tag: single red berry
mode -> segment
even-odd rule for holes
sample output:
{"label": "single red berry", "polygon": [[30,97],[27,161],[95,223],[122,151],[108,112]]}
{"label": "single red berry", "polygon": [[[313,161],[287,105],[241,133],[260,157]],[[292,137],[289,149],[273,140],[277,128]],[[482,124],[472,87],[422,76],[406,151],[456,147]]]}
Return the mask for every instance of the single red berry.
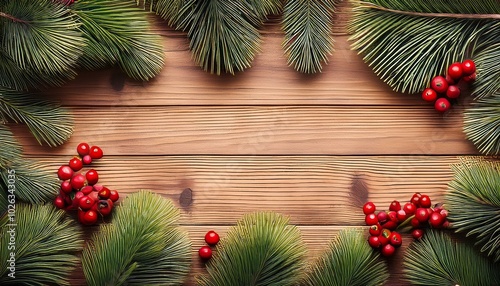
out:
{"label": "single red berry", "polygon": [[469,59],[462,61],[462,66],[463,74],[464,76],[468,76],[474,74],[476,71],[476,66],[474,61]]}
{"label": "single red berry", "polygon": [[215,245],[219,242],[220,238],[218,234],[215,231],[211,230],[206,233],[205,238],[206,243],[210,245]]}
{"label": "single red berry", "polygon": [[212,256],[212,251],[210,247],[208,246],[202,246],[199,250],[199,255],[201,259],[207,260],[211,258]]}
{"label": "single red berry", "polygon": [[92,159],[90,155],[85,155],[84,157],[83,155],[82,161],[84,165],[90,165],[92,163]]}
{"label": "single red berry", "polygon": [[92,159],[99,159],[103,157],[103,152],[101,148],[97,146],[92,146],[90,149],[89,154]]}
{"label": "single red berry", "polygon": [[396,211],[390,211],[387,213],[388,217],[389,220],[397,223],[398,222],[397,213]]}
{"label": "single red berry", "polygon": [[378,211],[377,218],[380,223],[383,223],[387,221],[388,219],[388,214],[384,211],[380,211],[379,213]]}
{"label": "single red berry", "polygon": [[401,210],[397,211],[397,218],[399,222],[402,222],[406,220],[407,219],[407,215],[405,211],[402,208]]}
{"label": "single red berry", "polygon": [[415,217],[420,223],[424,223],[424,222],[428,221],[429,217],[429,213],[427,209],[425,208],[418,208],[415,213]]}
{"label": "single red berry", "polygon": [[463,78],[464,82],[469,83],[471,83],[475,81],[477,77],[477,75],[478,74],[474,73],[468,76],[464,76]]}
{"label": "single red berry", "polygon": [[96,211],[92,210],[85,211],[82,217],[81,222],[82,223],[85,225],[92,225],[96,223],[98,219],[98,215]]}
{"label": "single red berry", "polygon": [[93,188],[92,186],[84,186],[80,191],[85,195],[88,195],[95,190]]}
{"label": "single red berry", "polygon": [[79,158],[75,157],[74,158],[70,160],[68,165],[70,166],[72,170],[76,172],[82,169],[83,165],[82,161]]}
{"label": "single red berry", "polygon": [[107,187],[103,187],[98,193],[99,197],[103,199],[109,199],[111,194],[111,192]]}
{"label": "single red berry", "polygon": [[85,196],[81,191],[77,191],[79,192],[76,192],[72,200],[70,198],[70,204],[69,209],[74,210],[79,208],[79,200],[84,196]]}
{"label": "single red berry", "polygon": [[109,199],[105,200],[99,200],[96,204],[98,213],[99,213],[103,216],[108,216],[111,212],[113,208],[114,203]]}
{"label": "single red berry", "polygon": [[366,225],[371,225],[378,224],[379,221],[378,221],[377,217],[378,216],[373,213],[369,214],[365,216],[365,221]]}
{"label": "single red berry", "polygon": [[77,153],[82,157],[88,154],[89,154],[90,147],[89,146],[87,143],[80,143],[77,147]]}
{"label": "single red berry", "polygon": [[370,225],[369,232],[371,236],[379,236],[381,233],[382,228],[381,228],[380,224],[376,224],[371,226]]}
{"label": "single red berry", "polygon": [[393,231],[391,234],[390,239],[389,237],[390,242],[393,246],[397,247],[401,246],[402,242],[402,238],[400,234],[397,232]]}
{"label": "single red berry", "polygon": [[419,207],[420,205],[420,200],[421,194],[419,193],[415,193],[412,197],[410,201],[412,203],[416,206],[414,207]]}
{"label": "single red berry", "polygon": [[371,214],[375,212],[376,208],[375,204],[372,202],[369,202],[365,203],[363,207],[363,211],[365,215]]}
{"label": "single red berry", "polygon": [[442,228],[449,228],[450,227],[450,223],[446,218],[442,225]]}
{"label": "single red berry", "polygon": [[401,205],[399,201],[395,200],[390,204],[389,209],[391,211],[396,211],[396,212],[400,210],[401,210]]}
{"label": "single red berry", "polygon": [[114,202],[116,202],[119,198],[119,193],[115,190],[111,190],[110,193],[109,199],[110,199]]}
{"label": "single red berry", "polygon": [[463,68],[461,63],[457,62],[455,62],[448,67],[448,75],[450,75],[453,79],[458,80],[462,78],[463,74]]}
{"label": "single red berry", "polygon": [[61,186],[60,188],[63,193],[68,194],[73,190],[73,189],[71,185],[70,180],[66,180],[66,181],[61,182]]}
{"label": "single red berry", "polygon": [[398,224],[397,222],[390,220],[386,221],[386,222],[382,224],[382,227],[390,230],[395,230],[397,228]]}
{"label": "single red berry", "polygon": [[451,106],[450,102],[445,98],[440,98],[436,100],[435,105],[435,110],[442,113],[447,111]]}
{"label": "single red berry", "polygon": [[93,198],[95,202],[99,201],[100,199],[97,192],[95,191],[93,191],[86,196],[88,196],[92,198],[92,200]]}
{"label": "single red berry", "polygon": [[381,243],[381,245],[384,245],[389,243],[390,235],[391,235],[391,231],[388,229],[384,229],[386,228],[382,229],[380,236],[379,234],[379,239]]}
{"label": "single red berry", "polygon": [[72,188],[76,190],[80,190],[85,184],[86,180],[85,176],[79,173],[79,174],[74,175],[71,179],[71,184]]}
{"label": "single red berry", "polygon": [[57,208],[62,209],[64,209],[66,205],[64,199],[60,196],[58,194],[54,200],[54,204]]}
{"label": "single red berry", "polygon": [[404,205],[403,209],[406,213],[409,217],[410,216],[414,214],[416,210],[416,205],[413,203],[409,202]]}
{"label": "single red berry", "polygon": [[92,198],[88,196],[84,196],[79,199],[79,207],[84,210],[88,210],[91,209],[94,204],[95,204],[95,200]]}
{"label": "single red berry", "polygon": [[426,88],[422,93],[422,99],[428,102],[434,102],[437,98],[437,92],[431,88]]}
{"label": "single red berry", "polygon": [[448,83],[444,77],[442,76],[435,76],[431,81],[431,88],[437,92],[438,93],[445,93],[448,87]]}
{"label": "single red berry", "polygon": [[413,228],[417,228],[421,227],[421,224],[419,220],[415,217],[414,217],[410,220],[410,224],[411,224]]}
{"label": "single red berry", "polygon": [[379,236],[370,236],[368,239],[369,245],[373,248],[379,248],[381,245],[381,243],[379,239]]}
{"label": "single red berry", "polygon": [[395,248],[394,246],[390,244],[387,244],[383,246],[381,250],[382,255],[388,257],[392,256],[395,252]]}
{"label": "single red berry", "polygon": [[422,195],[420,199],[420,207],[425,208],[430,208],[431,206],[431,200],[429,196],[427,195]]}
{"label": "single red berry", "polygon": [[445,218],[447,218],[448,214],[448,211],[444,209],[441,209],[439,213]]}
{"label": "single red berry", "polygon": [[434,212],[430,215],[429,220],[429,224],[434,228],[440,228],[445,220],[445,218],[439,213]]}
{"label": "single red berry", "polygon": [[459,97],[461,93],[461,91],[459,87],[455,85],[449,85],[447,90],[446,92],[446,96],[449,98],[454,99]]}
{"label": "single red berry", "polygon": [[91,169],[87,171],[85,176],[88,183],[88,185],[95,185],[98,181],[99,177],[97,171],[93,169]]}
{"label": "single red berry", "polygon": [[424,233],[425,232],[421,229],[414,229],[412,232],[412,234],[413,238],[417,240],[421,239]]}
{"label": "single red berry", "polygon": [[62,180],[66,180],[71,179],[74,173],[73,169],[69,166],[67,165],[63,165],[58,169],[57,174],[59,179]]}

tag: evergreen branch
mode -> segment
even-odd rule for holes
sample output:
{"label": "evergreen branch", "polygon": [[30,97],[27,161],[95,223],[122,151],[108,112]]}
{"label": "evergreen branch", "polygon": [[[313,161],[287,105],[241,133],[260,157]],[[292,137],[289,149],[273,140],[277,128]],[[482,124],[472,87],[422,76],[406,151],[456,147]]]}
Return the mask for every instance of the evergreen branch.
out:
{"label": "evergreen branch", "polygon": [[83,55],[79,60],[79,64],[88,69],[97,69],[109,65],[118,64],[131,78],[146,81],[160,73],[164,63],[164,53],[160,36],[152,33],[147,17],[147,13],[136,7],[132,3],[119,0],[102,1],[98,0],[81,0],[74,3],[72,8],[82,24],[80,28],[88,42]]}
{"label": "evergreen branch", "polygon": [[[37,204],[52,201],[57,194],[59,187],[59,183],[56,176],[45,168],[45,166],[30,160],[18,158],[9,168],[15,172],[15,195],[19,200],[33,204]],[[9,178],[9,171],[5,169],[0,171],[0,181],[3,181],[4,185],[7,185]]]}
{"label": "evergreen branch", "polygon": [[20,146],[9,129],[4,124],[0,124],[0,146],[2,146],[2,152],[0,152],[0,169],[7,169],[17,158],[21,156],[22,151]]}
{"label": "evergreen branch", "polygon": [[302,279],[305,268],[304,260],[306,251],[299,229],[295,226],[289,225],[289,219],[277,213],[255,213],[245,215],[237,224],[229,230],[225,237],[218,243],[217,252],[206,266],[207,274],[198,277],[198,284],[204,286],[264,285],[296,285]]}
{"label": "evergreen branch", "polygon": [[[0,243],[2,247],[0,251],[0,285],[69,285],[69,276],[79,261],[75,254],[83,248],[82,230],[61,210],[57,210],[51,205],[36,205],[16,204],[14,222],[3,218],[0,236]],[[9,277],[10,258],[11,252],[15,254],[15,278]],[[15,245],[9,244],[10,238],[9,230],[15,230]],[[6,223],[15,223],[15,226],[11,226]]]}
{"label": "evergreen branch", "polygon": [[328,57],[332,53],[334,39],[331,37],[332,23],[331,19],[334,11],[334,1],[312,0],[290,0],[285,3],[283,21],[283,29],[285,33],[285,39],[283,44],[289,65],[293,65],[296,70],[303,73],[316,73],[322,71],[322,64],[328,62]]}
{"label": "evergreen branch", "polygon": [[413,285],[441,285],[483,286],[500,285],[500,272],[497,265],[493,264],[484,257],[478,254],[470,245],[453,241],[449,236],[438,230],[429,230],[423,237],[421,241],[415,241],[411,243],[406,252],[403,263],[405,278]]}
{"label": "evergreen branch", "polygon": [[341,230],[334,240],[332,240],[326,252],[313,264],[306,280],[305,285],[318,286],[368,285],[383,285],[388,281],[389,275],[387,266],[383,261],[379,259],[379,254],[375,252],[368,244],[365,237],[360,231],[352,230]]}
{"label": "evergreen branch", "polygon": [[499,38],[500,22],[496,22],[489,31],[482,36],[484,40],[475,48],[479,51],[474,56],[477,67],[477,73],[479,76],[474,83],[474,88],[472,93],[475,97],[475,99],[481,99],[493,95],[500,96],[500,69],[498,68],[500,56],[500,42]]}
{"label": "evergreen branch", "polygon": [[462,232],[469,236],[474,236],[476,239],[476,244],[481,246],[481,251],[494,258],[495,262],[500,260],[500,162],[474,161],[466,161],[459,165],[454,165],[454,179],[449,185],[450,190],[446,198],[447,204],[447,208],[450,214],[449,218],[452,223],[452,227],[458,232]]}
{"label": "evergreen branch", "polygon": [[128,195],[114,211],[112,224],[102,225],[82,253],[82,266],[88,285],[150,285],[154,284],[169,285],[181,285],[185,279],[190,270],[191,247],[189,239],[186,233],[180,230],[178,223],[179,213],[171,201],[163,199],[160,195],[145,191],[141,191],[134,194]]}
{"label": "evergreen branch", "polygon": [[177,20],[182,19],[182,17],[179,13],[184,4],[185,4],[186,0],[136,0],[136,5],[140,7],[148,8],[152,13],[153,11],[162,18],[167,21],[169,25],[174,26]]}
{"label": "evergreen branch", "polygon": [[473,103],[471,107],[466,110],[464,114],[464,131],[468,139],[471,140],[481,153],[491,155],[500,155],[500,93],[494,96],[481,99]]}
{"label": "evergreen branch", "polygon": [[262,21],[266,20],[270,14],[278,14],[282,9],[283,4],[281,0],[245,0],[245,1],[249,8],[252,12],[255,15]]}
{"label": "evergreen branch", "polygon": [[60,145],[67,141],[73,132],[72,121],[69,111],[49,101],[41,101],[31,94],[24,94],[7,90],[0,88],[0,113],[18,123],[25,123],[39,144],[47,143],[50,147]]}
{"label": "evergreen branch", "polygon": [[260,34],[256,27],[261,23],[261,19],[250,10],[248,5],[244,2],[229,0],[210,0],[204,1],[192,0],[188,0],[178,13],[184,17],[177,22],[177,28],[187,30],[190,41],[190,48],[193,53],[194,61],[206,71],[219,75],[224,72],[233,74],[238,71],[242,71],[250,66],[256,54],[260,49]]}
{"label": "evergreen branch", "polygon": [[[6,18],[0,18],[0,33],[2,37],[0,43],[0,51],[11,60],[22,70],[27,70],[30,77],[37,74],[41,74],[39,81],[49,84],[57,84],[64,80],[74,77],[76,73],[73,69],[79,56],[82,54],[85,43],[83,38],[77,30],[78,24],[76,20],[65,6],[56,4],[51,1],[43,0],[20,0],[16,1],[3,1],[0,5],[0,11],[20,20],[16,22]],[[11,82],[17,80],[23,81],[28,79],[22,76],[10,79]],[[16,75],[20,70],[6,73],[6,75],[11,77]],[[30,86],[31,83],[21,84],[17,86]],[[48,76],[55,79],[47,80]]]}
{"label": "evergreen branch", "polygon": [[[8,204],[7,189],[5,185],[4,185],[2,181],[0,181],[0,218],[7,212]],[[0,225],[1,223],[1,218],[0,220]]]}
{"label": "evergreen branch", "polygon": [[363,5],[374,5],[378,7],[386,8],[401,11],[413,11],[423,13],[446,13],[469,14],[495,14],[500,12],[500,3],[495,0],[483,0],[479,3],[474,1],[462,0],[455,0],[451,1],[447,0],[436,0],[432,1],[416,0],[355,0]]}
{"label": "evergreen branch", "polygon": [[14,22],[27,23],[29,22],[15,17],[6,13],[2,12],[0,12],[0,17],[3,17],[8,19]]}

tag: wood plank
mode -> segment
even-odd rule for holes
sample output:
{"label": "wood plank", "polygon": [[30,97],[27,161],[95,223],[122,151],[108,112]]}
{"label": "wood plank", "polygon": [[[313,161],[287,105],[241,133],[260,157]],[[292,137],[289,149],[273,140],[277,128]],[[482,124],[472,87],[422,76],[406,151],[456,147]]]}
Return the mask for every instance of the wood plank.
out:
{"label": "wood plank", "polygon": [[[455,156],[351,156],[347,157],[333,156],[159,156],[142,157],[138,156],[114,156],[104,158],[93,166],[100,173],[100,182],[109,187],[118,190],[124,195],[143,189],[149,189],[173,200],[182,211],[182,224],[187,225],[232,225],[245,213],[257,211],[277,211],[290,216],[293,224],[304,225],[364,225],[364,216],[355,198],[360,198],[361,201],[371,200],[381,208],[387,208],[392,200],[408,201],[414,192],[428,193],[436,202],[443,200],[443,195],[452,176],[450,165],[460,160]],[[68,161],[68,157],[55,156],[38,158],[47,168],[55,171],[62,164]]]}
{"label": "wood plank", "polygon": [[15,126],[16,134],[23,145],[27,154],[73,154],[75,146],[81,141],[88,141],[105,149],[107,154],[114,155],[227,154],[242,154],[247,155],[270,154],[386,155],[397,154],[414,154],[419,155],[442,154],[477,154],[475,147],[467,140],[462,132],[462,116],[460,111],[442,116],[430,108],[388,107],[289,106],[281,107],[251,106],[253,107],[225,106],[195,107],[138,107],[74,108],[75,132],[67,144],[56,149],[41,148],[27,131],[19,126]]}

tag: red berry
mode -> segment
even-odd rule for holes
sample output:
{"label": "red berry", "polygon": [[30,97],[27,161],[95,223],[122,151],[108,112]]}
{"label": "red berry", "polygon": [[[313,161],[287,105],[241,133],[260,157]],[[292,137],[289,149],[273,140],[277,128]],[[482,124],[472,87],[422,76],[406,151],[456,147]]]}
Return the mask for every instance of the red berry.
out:
{"label": "red berry", "polygon": [[67,165],[63,165],[58,169],[57,174],[59,179],[62,180],[66,180],[71,179],[74,173],[73,169],[69,166]]}
{"label": "red berry", "polygon": [[431,88],[437,92],[438,93],[445,93],[448,87],[448,83],[444,77],[442,76],[435,76],[431,81]]}
{"label": "red berry", "polygon": [[92,198],[88,196],[84,196],[79,199],[79,207],[84,210],[88,210],[91,209],[94,204],[95,204],[95,200]]}
{"label": "red berry", "polygon": [[69,166],[70,166],[72,170],[76,172],[82,169],[83,165],[82,161],[80,159],[75,157],[69,161]]}
{"label": "red berry", "polygon": [[201,259],[207,260],[211,258],[212,256],[212,251],[210,247],[208,246],[202,246],[199,250],[199,255]]}
{"label": "red berry", "polygon": [[464,82],[469,83],[471,83],[475,81],[477,77],[476,73],[474,73],[468,76],[464,76],[463,78]]}
{"label": "red berry", "polygon": [[397,232],[393,231],[391,234],[389,239],[390,243],[391,244],[396,247],[397,247],[401,246],[402,242],[402,238],[400,234]]}
{"label": "red berry", "polygon": [[88,185],[95,185],[98,181],[99,177],[97,171],[93,169],[90,169],[86,174],[85,176],[88,183]]}
{"label": "red berry", "polygon": [[451,105],[449,101],[445,98],[440,98],[436,100],[435,105],[435,110],[437,110],[439,112],[445,112],[449,109]]}
{"label": "red berry", "polygon": [[425,232],[421,229],[414,229],[412,232],[412,234],[413,238],[417,240],[421,239],[424,233]]}
{"label": "red berry", "polygon": [[103,157],[103,152],[100,147],[96,146],[92,146],[90,149],[89,154],[92,159],[99,159]]}
{"label": "red berry", "polygon": [[447,91],[446,90],[446,95],[447,97],[452,99],[457,98],[460,96],[461,92],[460,88],[458,86],[454,85],[449,85]]}
{"label": "red berry", "polygon": [[420,221],[415,217],[413,217],[410,222],[410,224],[411,224],[413,228],[419,228],[421,225]]}
{"label": "red berry", "polygon": [[382,228],[381,228],[380,224],[376,224],[371,226],[370,225],[369,232],[371,236],[379,236],[381,233]]}
{"label": "red berry", "polygon": [[56,198],[54,200],[54,204],[57,208],[62,209],[64,209],[66,205],[64,199],[60,196],[56,196]]}
{"label": "red berry", "polygon": [[444,209],[441,209],[439,213],[445,218],[447,218],[448,214],[448,211]]}
{"label": "red berry", "polygon": [[80,221],[85,225],[92,225],[96,223],[98,218],[98,215],[96,211],[92,210],[87,210],[89,211],[84,212],[83,216],[82,216]]}
{"label": "red berry", "polygon": [[401,209],[402,210],[397,211],[397,218],[399,222],[402,222],[406,220],[407,216],[407,215],[405,211]]}
{"label": "red berry", "polygon": [[383,226],[381,227],[391,230],[395,230],[397,228],[398,224],[397,222],[390,220],[389,220],[381,225]]}
{"label": "red berry", "polygon": [[445,219],[445,220],[442,225],[442,228],[449,228],[450,224],[450,222],[449,221]]}
{"label": "red berry", "polygon": [[476,66],[474,61],[469,59],[468,60],[464,60],[462,63],[462,67],[463,73],[464,76],[468,76],[474,74],[476,71]]}
{"label": "red berry", "polygon": [[372,202],[369,202],[365,203],[363,207],[363,211],[365,215],[371,214],[375,212],[376,208],[375,204]]}
{"label": "red berry", "polygon": [[379,239],[379,236],[370,236],[368,239],[369,245],[373,248],[379,248],[381,245],[381,243]]}
{"label": "red berry", "polygon": [[111,190],[110,193],[109,199],[110,199],[114,202],[116,202],[119,198],[119,193],[115,190]]}
{"label": "red berry", "polygon": [[394,246],[390,244],[387,244],[383,246],[381,250],[382,255],[388,257],[392,256],[395,252],[395,248]]}
{"label": "red berry", "polygon": [[379,234],[379,239],[381,243],[381,245],[384,245],[389,243],[389,239],[391,234],[391,231],[388,229],[382,229],[380,236]]}
{"label": "red berry", "polygon": [[396,212],[400,210],[401,210],[401,206],[399,201],[395,200],[390,204],[389,209],[391,211],[396,211]]}
{"label": "red berry", "polygon": [[94,189],[92,186],[84,186],[80,191],[85,195],[88,195],[95,190]]}
{"label": "red berry", "polygon": [[448,75],[450,75],[453,79],[458,80],[463,77],[463,71],[462,64],[458,62],[455,62],[448,67]]}
{"label": "red berry", "polygon": [[409,217],[410,216],[414,214],[416,210],[416,205],[413,203],[409,202],[404,205],[403,209],[406,213]]}
{"label": "red berry", "polygon": [[415,193],[412,197],[410,201],[412,203],[416,206],[414,207],[419,207],[420,205],[420,200],[421,194],[419,193]]}
{"label": "red berry", "polygon": [[79,206],[79,201],[82,197],[86,196],[80,191],[79,191],[75,193],[75,197],[74,195],[72,202],[71,200],[71,208],[73,209],[77,209]]}
{"label": "red berry", "polygon": [[66,180],[66,181],[61,182],[61,186],[60,188],[63,193],[69,194],[73,189],[71,185],[70,180]]}
{"label": "red berry", "polygon": [[385,211],[381,211],[377,214],[377,218],[380,223],[383,223],[388,220],[388,216],[386,212]]}
{"label": "red berry", "polygon": [[82,157],[88,154],[89,154],[89,150],[90,148],[88,144],[86,143],[80,143],[77,147],[77,153]]}
{"label": "red berry", "polygon": [[83,155],[82,161],[84,165],[90,165],[92,162],[92,157],[91,159],[90,155],[85,155],[84,157]]}
{"label": "red berry", "polygon": [[429,196],[427,195],[422,195],[420,199],[420,206],[423,208],[430,208],[431,206],[431,200]]}
{"label": "red berry", "polygon": [[72,188],[76,190],[80,190],[85,184],[86,179],[84,178],[86,177],[81,174],[75,174],[71,179],[71,184]]}
{"label": "red berry", "polygon": [[429,213],[427,209],[425,208],[418,208],[415,213],[415,217],[420,223],[424,223],[424,222],[428,221],[429,217]]}
{"label": "red berry", "polygon": [[437,92],[431,88],[426,88],[422,93],[422,99],[429,102],[434,102],[437,98]]}
{"label": "red berry", "polygon": [[429,220],[429,224],[434,228],[440,228],[445,220],[445,218],[439,213],[434,212],[430,215]]}
{"label": "red berry", "polygon": [[454,80],[451,76],[447,75],[446,76],[445,78],[446,80],[449,85],[453,85],[457,83],[458,82]]}
{"label": "red berry", "polygon": [[369,214],[365,216],[365,221],[366,225],[373,225],[378,223],[379,222],[377,218],[377,217],[378,216],[373,213]]}
{"label": "red berry", "polygon": [[96,203],[97,207],[97,211],[102,215],[104,216],[108,216],[111,212],[113,208],[114,203],[109,199],[105,200],[100,200]]}
{"label": "red berry", "polygon": [[205,238],[206,243],[210,245],[215,245],[219,242],[220,238],[218,234],[215,231],[211,230],[206,233]]}
{"label": "red berry", "polygon": [[111,194],[111,192],[108,188],[104,187],[98,192],[99,197],[103,199],[109,199]]}

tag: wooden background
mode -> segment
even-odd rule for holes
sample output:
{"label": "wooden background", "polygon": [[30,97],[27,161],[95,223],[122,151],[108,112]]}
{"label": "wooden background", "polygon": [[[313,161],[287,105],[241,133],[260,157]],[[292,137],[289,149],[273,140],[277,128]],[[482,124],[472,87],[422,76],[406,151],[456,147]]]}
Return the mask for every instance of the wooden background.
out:
{"label": "wooden background", "polygon": [[[100,181],[125,195],[140,189],[149,189],[173,200],[182,212],[182,225],[189,231],[193,244],[193,271],[186,285],[194,285],[194,276],[204,269],[196,254],[206,231],[213,229],[222,234],[245,213],[261,210],[277,211],[290,216],[291,222],[299,226],[309,249],[309,258],[317,257],[340,228],[364,226],[364,215],[354,202],[353,197],[370,200],[385,209],[393,199],[405,201],[415,192],[427,193],[437,201],[442,199],[452,175],[450,164],[457,163],[459,155],[478,155],[476,149],[465,137],[462,131],[463,102],[443,116],[437,113],[417,95],[397,94],[377,78],[356,52],[350,50],[344,24],[350,15],[345,4],[335,18],[335,51],[321,74],[305,76],[288,67],[282,49],[283,34],[279,26],[279,17],[263,26],[262,51],[256,57],[252,68],[233,76],[229,75],[217,76],[206,73],[193,63],[185,33],[174,31],[158,20],[159,31],[164,37],[166,64],[161,74],[151,82],[141,83],[129,80],[118,70],[82,72],[77,79],[62,87],[47,92],[49,98],[59,100],[73,111],[75,122],[75,134],[65,145],[54,149],[39,146],[23,127],[15,127],[27,156],[41,160],[54,170],[74,155],[76,145],[81,142],[102,146],[106,156],[95,165],[100,174]],[[412,239],[405,235],[404,247],[389,261],[392,275],[389,285],[402,285],[400,263],[404,249]],[[80,270],[74,274],[74,285],[84,284]]]}

